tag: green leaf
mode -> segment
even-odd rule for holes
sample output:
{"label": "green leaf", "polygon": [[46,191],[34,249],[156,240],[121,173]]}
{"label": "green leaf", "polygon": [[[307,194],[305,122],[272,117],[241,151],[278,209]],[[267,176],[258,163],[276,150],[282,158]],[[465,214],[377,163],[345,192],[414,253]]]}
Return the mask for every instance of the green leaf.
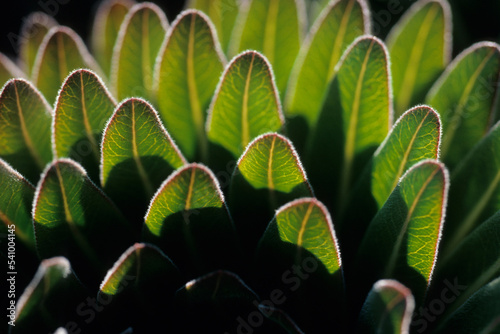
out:
{"label": "green leaf", "polygon": [[0,85],[4,86],[6,82],[10,79],[17,78],[22,78],[25,76],[23,72],[19,69],[17,65],[13,62],[6,56],[2,53],[0,53]]}
{"label": "green leaf", "polygon": [[451,305],[446,305],[446,312],[452,311],[463,304],[467,299],[483,286],[500,274],[500,238],[500,210],[497,213],[483,223],[475,230],[471,233],[445,257],[440,257],[437,265],[435,279],[433,279],[433,292],[427,300],[432,300],[432,296],[440,299],[443,289],[449,288],[450,278],[453,278],[461,288],[458,295],[453,301]]}
{"label": "green leaf", "polygon": [[[364,36],[355,40],[346,51],[338,65],[338,72],[330,84],[328,97],[324,104],[317,127],[311,137],[306,150],[306,168],[312,177],[311,182],[315,188],[322,189],[323,193],[318,193],[318,197],[327,203],[333,202],[337,211],[341,212],[344,208],[353,184],[355,176],[361,174],[375,151],[386,137],[392,124],[393,117],[390,74],[388,66],[389,61],[387,51],[382,41],[373,36]],[[325,174],[322,170],[324,165],[331,166],[329,173]]]}
{"label": "green leaf", "polygon": [[123,20],[113,52],[111,70],[111,83],[116,95],[119,100],[129,97],[137,96],[147,98],[152,98],[154,68],[156,59],[160,50],[166,32],[169,26],[166,16],[160,8],[153,3],[145,2],[133,6]]}
{"label": "green leaf", "polygon": [[414,4],[394,26],[386,39],[391,59],[391,69],[393,81],[395,110],[398,117],[411,106],[422,102],[428,90],[450,61],[451,53],[451,11],[448,2],[444,0],[421,0]]}
{"label": "green leaf", "polygon": [[239,0],[189,0],[187,7],[197,9],[207,14],[213,23],[218,34],[223,51],[227,51],[230,40],[239,10]]}
{"label": "green leaf", "polygon": [[160,247],[184,272],[189,271],[197,274],[218,268],[230,263],[235,255],[236,242],[233,224],[218,182],[214,174],[205,166],[198,164],[189,164],[179,169],[170,175],[161,186],[151,201],[150,207],[145,217],[144,239]]}
{"label": "green leaf", "polygon": [[116,103],[110,95],[101,79],[91,71],[82,69],[72,72],[65,81],[58,95],[55,107],[55,112],[53,124],[53,138],[54,156],[59,157],[69,157],[81,164],[86,169],[93,180],[98,181],[100,156],[100,143],[105,124],[112,114]]}
{"label": "green leaf", "polygon": [[412,314],[415,307],[415,302],[410,289],[396,281],[387,279],[377,281],[370,292],[364,304],[360,314],[358,331],[365,333],[409,333],[412,320]]}
{"label": "green leaf", "polygon": [[276,85],[281,97],[283,97],[285,92],[291,70],[299,51],[302,39],[302,33],[304,30],[304,4],[302,0],[254,0],[243,3],[232,38],[229,50],[230,54],[234,55],[245,50],[255,50],[261,52],[268,60],[272,66],[276,79]]}
{"label": "green leaf", "polygon": [[497,333],[500,329],[500,318],[498,310],[500,309],[500,276],[486,285],[475,294],[458,310],[450,317],[440,329],[447,332],[460,334],[473,333],[490,334]]}
{"label": "green leaf", "polygon": [[359,251],[357,271],[357,275],[364,275],[368,278],[372,279],[371,284],[378,279],[391,277],[399,280],[411,289],[418,301],[422,298],[430,281],[436,260],[438,247],[444,219],[449,184],[447,169],[439,162],[428,159],[415,165],[407,171],[384,205],[372,221],[365,235]]}
{"label": "green leaf", "polygon": [[73,70],[81,68],[88,68],[100,74],[100,69],[93,58],[90,54],[81,38],[71,29],[67,27],[57,26],[50,29],[44,38],[37,54],[32,74],[34,84],[52,105],[56,99],[59,89],[66,78]]}
{"label": "green leaf", "polygon": [[19,298],[16,304],[16,313],[15,326],[11,327],[11,333],[21,333],[50,332],[54,331],[57,327],[66,325],[69,321],[67,309],[76,310],[78,305],[86,298],[85,290],[74,274],[68,260],[63,257],[56,257],[42,260],[34,277],[30,283]]}
{"label": "green leaf", "polygon": [[340,252],[331,217],[326,207],[319,201],[314,198],[301,198],[288,203],[277,210],[275,217],[271,222],[264,235],[260,243],[277,244],[282,242],[296,246],[295,259],[295,263],[300,265],[305,257],[312,253],[326,268],[330,275],[341,269],[341,263]]}
{"label": "green leaf", "polygon": [[125,318],[130,320],[126,324],[132,326],[135,331],[153,330],[157,325],[156,321],[160,316],[165,323],[170,323],[174,320],[172,302],[175,292],[181,285],[181,277],[178,269],[164,253],[156,247],[148,244],[137,243],[127,249],[108,272],[101,285],[97,298],[99,300],[106,300],[106,307],[103,314],[104,321],[120,323]]}
{"label": "green leaf", "polygon": [[23,68],[29,78],[31,78],[34,64],[38,50],[44,38],[52,27],[56,26],[57,24],[53,17],[48,15],[43,12],[36,12],[29,15],[23,22],[21,29],[21,34],[19,44],[19,52],[21,61],[23,65]]}
{"label": "green leaf", "polygon": [[474,146],[488,131],[495,120],[496,99],[498,79],[500,74],[500,46],[494,43],[483,42],[475,44],[464,51],[452,62],[431,89],[426,99],[428,103],[440,113],[443,124],[443,142],[441,150],[444,161],[452,170]]}
{"label": "green leaf", "polygon": [[226,68],[218,86],[210,108],[207,123],[207,132],[209,140],[224,147],[236,158],[242,154],[246,146],[256,137],[267,132],[278,131],[284,125],[284,120],[279,99],[274,82],[271,66],[265,57],[256,51],[246,51],[235,57]]}
{"label": "green leaf", "polygon": [[441,136],[441,124],[439,116],[432,108],[425,106],[417,106],[404,113],[397,121],[394,125],[389,134],[374,154],[371,175],[371,189],[373,196],[376,200],[379,208],[381,208],[397,184],[404,173],[412,166],[418,162],[427,159],[439,159],[439,147]]}
{"label": "green leaf", "polygon": [[452,174],[452,186],[450,190],[449,208],[443,241],[445,255],[455,248],[458,243],[481,223],[500,210],[500,203],[498,199],[500,195],[500,154],[500,123],[497,123],[487,136],[481,140],[469,154],[465,157],[461,163]]}
{"label": "green leaf", "polygon": [[158,60],[155,70],[155,96],[158,104],[161,117],[184,153],[190,159],[200,156],[203,161],[207,159],[207,141],[205,131],[206,112],[220,76],[226,61],[220,50],[220,46],[216,38],[215,31],[207,16],[195,9],[182,12],[174,22],[160,51]]}
{"label": "green leaf", "polygon": [[29,180],[33,183],[37,182],[41,172],[47,163],[52,160],[52,153],[50,139],[52,116],[50,107],[45,100],[31,83],[22,79],[12,79],[4,86],[0,96],[0,157],[11,165]]}
{"label": "green leaf", "polygon": [[328,85],[335,73],[335,67],[346,49],[358,36],[370,33],[370,23],[368,7],[364,0],[341,0],[339,1],[330,1],[329,5],[323,10],[319,18],[315,22],[302,46],[290,76],[290,81],[285,99],[285,109],[288,116],[303,116],[311,129],[316,125],[323,102],[327,92]]}
{"label": "green leaf", "polygon": [[186,161],[162,124],[157,113],[149,103],[141,99],[131,98],[122,102],[115,110],[105,129],[101,146],[101,183],[106,193],[126,212],[130,214],[135,213],[138,217],[132,216],[133,220],[142,219],[150,199],[161,184],[174,170],[184,165]]}
{"label": "green leaf", "polygon": [[251,142],[237,163],[237,167],[231,179],[230,194],[230,207],[242,239],[247,245],[243,248],[252,251],[263,233],[267,224],[274,216],[275,210],[286,203],[297,198],[315,196],[296,152],[292,144],[287,138],[275,133],[270,133],[259,136]]}
{"label": "green leaf", "polygon": [[106,76],[110,75],[113,51],[118,35],[120,27],[125,17],[130,9],[136,2],[132,0],[107,0],[101,2],[96,12],[92,29],[91,40],[91,48],[97,60],[101,66]]}
{"label": "green leaf", "polygon": [[34,227],[38,253],[41,259],[59,255],[66,256],[75,266],[75,271],[82,281],[92,285],[98,283],[112,263],[121,253],[122,249],[129,245],[132,240],[128,223],[122,215],[104,193],[92,183],[81,166],[69,159],[59,159],[47,166],[37,187],[33,207]]}
{"label": "green leaf", "polygon": [[[8,229],[14,229],[16,238],[31,250],[35,250],[35,242],[31,214],[32,204],[35,191],[35,187],[20,174],[4,161],[0,158],[0,189],[3,189],[0,193],[0,231],[6,234]],[[6,250],[1,249],[1,252],[6,254]]]}

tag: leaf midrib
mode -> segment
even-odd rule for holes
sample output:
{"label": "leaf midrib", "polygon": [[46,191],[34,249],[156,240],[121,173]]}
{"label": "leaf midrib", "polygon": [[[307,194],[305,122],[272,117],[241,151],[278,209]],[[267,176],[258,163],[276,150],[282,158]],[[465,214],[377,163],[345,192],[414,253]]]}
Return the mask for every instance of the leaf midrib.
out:
{"label": "leaf midrib", "polygon": [[85,94],[83,78],[83,74],[84,73],[80,72],[81,100],[83,119],[84,126],[87,138],[91,144],[92,150],[94,154],[94,158],[98,161],[100,160],[100,154],[98,145],[94,137],[93,133],[92,128],[89,122],[88,113],[86,106],[85,98]]}
{"label": "leaf midrib", "polygon": [[59,78],[60,82],[63,82],[65,78],[69,71],[68,70],[66,59],[66,52],[65,52],[63,35],[61,32],[57,33],[57,50],[59,62]]}
{"label": "leaf midrib", "polygon": [[[376,333],[383,333],[383,325],[387,318],[390,316],[391,312],[400,302],[405,301],[406,298],[398,291],[398,293],[389,303],[385,304],[385,308],[383,313],[380,319],[380,322]],[[404,317],[405,313],[404,311],[403,314],[403,319]],[[406,310],[406,302],[405,304],[405,312]],[[402,326],[401,327],[400,329],[403,330]],[[401,324],[402,325],[403,321],[401,321]]]}
{"label": "leaf midrib", "polygon": [[277,19],[279,10],[279,6],[280,0],[270,0],[269,3],[268,13],[267,13],[265,29],[263,45],[263,51],[265,55],[268,59],[272,65],[275,57],[275,45],[277,25]]}
{"label": "leaf midrib", "polygon": [[26,123],[24,118],[23,109],[21,105],[19,94],[16,82],[13,82],[14,91],[15,91],[17,109],[18,109],[19,120],[20,122],[21,132],[27,147],[32,157],[34,158],[35,162],[41,171],[44,167],[44,162],[35,148],[31,137],[29,132],[26,126]]}
{"label": "leaf midrib", "polygon": [[413,45],[410,53],[411,55],[405,70],[399,93],[398,106],[400,110],[407,108],[416,82],[417,75],[423,52],[425,44],[425,41],[429,34],[432,23],[438,13],[438,3],[433,3],[427,13],[423,23],[420,26],[415,43]]}
{"label": "leaf midrib", "polygon": [[342,17],[342,19],[338,29],[334,45],[333,46],[332,55],[329,62],[327,75],[325,84],[329,84],[328,83],[334,75],[335,67],[340,57],[341,47],[345,37],[347,29],[347,24],[351,15],[356,0],[349,1]]}
{"label": "leaf midrib", "polygon": [[276,138],[274,135],[273,137],[269,154],[267,173],[268,189],[273,190],[274,190],[275,184],[274,186],[273,176],[273,172],[272,168],[274,155],[275,144]]}
{"label": "leaf midrib", "polygon": [[146,191],[148,197],[151,198],[154,194],[154,189],[142,163],[141,158],[138,152],[136,127],[135,112],[135,102],[131,102],[131,111],[132,113],[131,118],[132,126],[131,124],[132,136],[132,152],[134,160],[137,166],[138,172]]}
{"label": "leaf midrib", "polygon": [[148,94],[151,92],[151,88],[152,80],[146,80],[151,77],[151,73],[150,54],[150,45],[149,22],[149,10],[143,10],[141,24],[141,48],[142,52],[141,56],[142,60],[141,64],[142,64],[142,74],[143,87],[145,87]]}
{"label": "leaf midrib", "polygon": [[248,107],[249,89],[251,78],[253,67],[255,57],[255,53],[252,53],[252,55],[248,70],[245,84],[244,91],[242,106],[242,146],[245,147],[247,146],[250,140],[248,116]]}

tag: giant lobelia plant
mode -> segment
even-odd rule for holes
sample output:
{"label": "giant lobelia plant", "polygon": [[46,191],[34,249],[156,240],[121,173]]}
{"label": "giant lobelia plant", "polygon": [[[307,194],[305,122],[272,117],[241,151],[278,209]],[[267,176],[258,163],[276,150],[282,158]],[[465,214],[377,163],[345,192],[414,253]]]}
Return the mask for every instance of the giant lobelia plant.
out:
{"label": "giant lobelia plant", "polygon": [[0,199],[1,259],[11,273],[7,322],[10,333],[137,333],[156,332],[179,333],[496,333],[500,332],[500,132],[497,99],[500,68],[500,46],[490,42],[476,43],[451,60],[451,12],[446,0],[418,0],[394,26],[385,41],[371,35],[371,15],[365,0],[337,0],[317,2],[306,15],[304,0],[192,0],[172,23],[157,5],[126,0],[105,0],[97,11],[89,50],[80,37],[42,13],[32,14],[24,24],[17,62],[0,55]]}

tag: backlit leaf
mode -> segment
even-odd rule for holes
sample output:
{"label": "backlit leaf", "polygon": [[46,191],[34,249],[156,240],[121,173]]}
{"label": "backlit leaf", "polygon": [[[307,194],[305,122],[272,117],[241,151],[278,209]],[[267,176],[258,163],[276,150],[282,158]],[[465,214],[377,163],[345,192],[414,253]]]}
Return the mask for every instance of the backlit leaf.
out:
{"label": "backlit leaf", "polygon": [[128,222],[103,192],[92,183],[81,166],[69,159],[59,159],[47,166],[37,187],[33,207],[34,228],[38,253],[42,259],[60,255],[65,256],[72,261],[76,273],[83,282],[92,285],[96,285],[123,250],[132,241]]}
{"label": "backlit leaf", "polygon": [[50,29],[44,38],[40,46],[33,68],[32,76],[34,84],[52,105],[56,99],[59,89],[66,78],[73,70],[81,68],[87,68],[100,73],[100,69],[93,58],[89,53],[82,39],[70,28],[57,26]]}
{"label": "backlit leaf", "polygon": [[210,108],[207,124],[207,132],[209,140],[227,149],[235,158],[239,157],[249,143],[258,136],[264,133],[278,131],[284,125],[284,120],[270,65],[266,58],[256,51],[246,51],[235,57],[226,68],[218,86]]}
{"label": "backlit leaf", "polygon": [[33,183],[37,182],[42,171],[46,164],[52,160],[52,153],[50,141],[50,135],[52,118],[51,109],[44,98],[40,94],[29,82],[22,79],[13,79],[6,84],[0,94],[0,157],[11,165],[29,180]]}
{"label": "backlit leaf", "polygon": [[331,1],[314,24],[302,46],[290,76],[290,82],[285,99],[285,109],[288,116],[303,116],[309,127],[314,128],[317,122],[323,101],[327,93],[328,85],[335,73],[335,67],[346,49],[358,36],[370,33],[370,22],[368,8],[364,0],[342,0],[338,1]]}
{"label": "backlit leaf", "polygon": [[81,164],[86,169],[93,180],[98,181],[100,156],[100,143],[105,124],[112,114],[116,103],[107,90],[100,78],[90,70],[78,70],[71,73],[65,81],[60,91],[56,102],[53,126],[53,138],[54,156],[59,157],[69,157]]}
{"label": "backlit leaf", "polygon": [[386,40],[391,58],[391,69],[393,81],[395,110],[398,117],[411,106],[422,102],[428,90],[450,61],[451,53],[451,11],[447,0],[421,0],[413,5],[396,24],[392,29]]}
{"label": "backlit leaf", "polygon": [[173,23],[168,35],[161,48],[157,65],[155,71],[155,92],[160,114],[166,126],[178,143],[181,149],[190,160],[200,156],[202,161],[207,159],[207,142],[205,130],[206,113],[225,63],[214,29],[207,16],[197,10],[189,10],[183,12]]}
{"label": "backlit leaf", "polygon": [[412,321],[412,316],[415,306],[415,302],[410,290],[395,280],[386,280],[377,281],[370,292],[364,304],[360,314],[358,331],[365,333],[383,333],[406,334],[410,333],[410,325]]}
{"label": "backlit leaf", "polygon": [[106,76],[110,75],[112,57],[114,48],[118,35],[120,27],[126,15],[130,9],[136,2],[132,0],[105,0],[107,1],[102,1],[96,13],[92,29],[91,42],[92,51],[103,70]]}
{"label": "backlit leaf", "polygon": [[496,97],[498,88],[498,80],[500,73],[500,46],[494,43],[483,42],[475,44],[464,51],[452,62],[431,89],[426,99],[427,103],[439,112],[443,123],[443,142],[441,150],[444,161],[452,170],[485,134],[486,135],[495,120]]}
{"label": "backlit leaf", "polygon": [[53,17],[48,15],[43,12],[36,12],[29,15],[23,22],[19,44],[19,52],[21,61],[24,67],[23,68],[29,78],[31,78],[33,68],[38,50],[44,38],[52,27],[56,26],[57,24]]}
{"label": "backlit leaf", "polygon": [[129,97],[137,97],[152,98],[154,68],[156,59],[168,28],[168,22],[166,17],[162,10],[153,3],[145,2],[133,6],[124,19],[119,32],[117,41],[113,51],[111,73],[111,80],[112,86],[116,95],[119,100]]}
{"label": "backlit leaf", "polygon": [[227,263],[234,255],[234,228],[222,193],[217,180],[211,171],[205,166],[198,164],[189,164],[177,170],[162,184],[153,198],[145,218],[144,238],[158,246],[178,265],[184,268],[188,267],[190,272],[200,273],[200,269],[216,269],[220,264]]}
{"label": "backlit leaf", "polygon": [[237,22],[230,46],[229,53],[233,55],[249,49],[258,51],[265,55],[272,66],[276,79],[276,86],[283,98],[287,86],[289,75],[298,53],[302,39],[302,34],[304,30],[304,16],[305,9],[303,0],[251,0],[243,3]]}
{"label": "backlit leaf", "polygon": [[207,14],[214,25],[218,35],[223,50],[227,51],[235,22],[238,14],[240,0],[189,0],[187,7],[197,9]]}
{"label": "backlit leaf", "polygon": [[104,131],[101,147],[101,183],[106,193],[126,212],[136,212],[137,217],[130,217],[134,220],[141,219],[146,211],[148,203],[158,187],[173,171],[186,163],[184,158],[161,123],[157,113],[150,104],[141,99],[133,98],[124,101],[116,108]]}

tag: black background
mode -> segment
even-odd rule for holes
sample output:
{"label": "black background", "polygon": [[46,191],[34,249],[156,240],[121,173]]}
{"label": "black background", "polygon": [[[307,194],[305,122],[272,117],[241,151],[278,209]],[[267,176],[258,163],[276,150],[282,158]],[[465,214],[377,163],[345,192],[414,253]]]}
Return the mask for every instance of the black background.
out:
{"label": "black background", "polygon": [[[91,28],[92,22],[99,0],[3,0],[0,7],[0,51],[11,57],[16,57],[16,45],[12,41],[14,36],[19,33],[23,18],[33,11],[47,11],[44,7],[49,9],[49,14],[55,13],[54,17],[60,24],[69,26],[82,36],[87,43]],[[484,40],[500,41],[500,0],[449,0],[453,13],[453,52],[454,56],[473,43]],[[373,13],[379,13],[387,10],[389,6],[407,9],[414,1],[409,0],[368,0]],[[151,0],[164,10],[171,23],[175,17],[184,8],[184,0]],[[396,23],[403,10],[396,14],[392,14],[386,26],[381,29],[378,36],[383,38],[392,25]],[[305,0],[309,1],[319,1],[317,0]],[[57,3],[57,8],[53,5]]]}

